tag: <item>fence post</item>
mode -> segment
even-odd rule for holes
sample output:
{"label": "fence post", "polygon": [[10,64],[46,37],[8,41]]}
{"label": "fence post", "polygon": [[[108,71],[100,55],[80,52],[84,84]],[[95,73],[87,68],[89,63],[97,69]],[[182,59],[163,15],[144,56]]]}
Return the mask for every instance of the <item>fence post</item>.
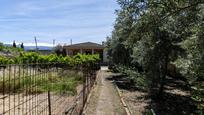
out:
{"label": "fence post", "polygon": [[90,71],[89,70],[91,69],[88,69],[86,79],[86,102],[87,100],[90,89],[89,91],[89,81]]}
{"label": "fence post", "polygon": [[85,89],[86,85],[86,71],[83,70],[83,108],[85,104],[85,91],[86,87]]}
{"label": "fence post", "polygon": [[[48,88],[48,115],[51,115],[52,114],[51,105],[50,90],[50,88]],[[49,75],[47,76],[48,78],[49,80]],[[49,68],[49,64],[48,67],[46,68]],[[46,83],[46,85],[47,85],[47,84]]]}
{"label": "fence post", "polygon": [[50,95],[50,91],[48,91],[48,114],[51,115],[51,102]]}

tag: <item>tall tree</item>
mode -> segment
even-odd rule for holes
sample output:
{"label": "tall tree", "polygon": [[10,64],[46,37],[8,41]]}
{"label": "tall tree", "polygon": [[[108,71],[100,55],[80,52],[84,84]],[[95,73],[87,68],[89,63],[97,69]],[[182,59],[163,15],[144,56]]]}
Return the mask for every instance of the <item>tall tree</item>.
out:
{"label": "tall tree", "polygon": [[14,40],[13,43],[13,47],[16,48],[16,44]]}
{"label": "tall tree", "polygon": [[138,63],[144,67],[146,76],[149,80],[150,94],[154,97],[161,97],[163,90],[166,80],[165,80],[168,72],[167,67],[169,64],[174,62],[178,57],[182,57],[186,55],[185,49],[181,44],[187,39],[193,35],[192,29],[197,27],[198,24],[201,23],[199,19],[200,10],[203,9],[203,0],[195,0],[191,1],[187,0],[179,0],[181,1],[170,0],[118,0],[121,9],[117,10],[117,17],[116,21],[112,35],[111,40],[109,40],[109,54],[113,60],[116,64],[131,65],[135,63]]}
{"label": "tall tree", "polygon": [[24,50],[24,44],[22,42],[20,47],[22,47],[20,48]]}

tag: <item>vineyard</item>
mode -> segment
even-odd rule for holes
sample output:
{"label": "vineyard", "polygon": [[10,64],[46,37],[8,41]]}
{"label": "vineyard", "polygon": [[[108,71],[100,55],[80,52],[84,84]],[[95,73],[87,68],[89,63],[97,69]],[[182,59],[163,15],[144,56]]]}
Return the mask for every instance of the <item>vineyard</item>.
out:
{"label": "vineyard", "polygon": [[95,80],[97,70],[100,69],[98,62],[100,61],[99,55],[88,55],[78,54],[72,57],[53,54],[47,55],[42,55],[38,53],[34,52],[26,52],[20,49],[16,49],[11,47],[5,47],[0,50],[8,50],[15,53],[17,55],[9,56],[0,56],[0,114],[19,114],[17,115],[26,114],[34,114],[38,115],[51,114],[80,114],[86,101],[86,99],[93,84]]}
{"label": "vineyard", "polygon": [[96,63],[79,64],[74,66],[66,63],[61,63],[49,63],[17,64],[8,64],[0,66],[0,114],[15,114],[19,115],[26,114],[42,115],[53,114],[68,114],[72,115],[81,113],[86,101],[89,92],[95,81],[96,74],[99,67]]}
{"label": "vineyard", "polygon": [[45,55],[41,55],[35,52],[21,52],[19,56],[11,58],[6,57],[2,56],[0,56],[0,64],[18,64],[35,63],[63,63],[72,66],[79,64],[88,64],[95,63],[99,61],[100,61],[99,55],[88,55],[78,54],[73,57],[65,56],[66,57],[61,56],[57,56],[56,54]]}

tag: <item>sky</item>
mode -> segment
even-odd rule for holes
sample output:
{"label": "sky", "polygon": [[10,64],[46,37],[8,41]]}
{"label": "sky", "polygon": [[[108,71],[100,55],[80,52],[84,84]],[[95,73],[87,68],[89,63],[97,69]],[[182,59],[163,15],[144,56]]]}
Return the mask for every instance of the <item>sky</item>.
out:
{"label": "sky", "polygon": [[5,44],[11,43],[15,40],[17,44],[22,42],[26,45],[34,45],[34,35],[37,39],[38,45],[45,46],[52,46],[54,38],[55,40],[55,44],[70,44],[72,38],[72,43],[91,42],[101,43],[101,42],[106,40],[106,36],[110,36],[113,29],[113,25],[116,17],[115,11],[118,7],[116,0],[0,0],[0,42],[7,43]]}

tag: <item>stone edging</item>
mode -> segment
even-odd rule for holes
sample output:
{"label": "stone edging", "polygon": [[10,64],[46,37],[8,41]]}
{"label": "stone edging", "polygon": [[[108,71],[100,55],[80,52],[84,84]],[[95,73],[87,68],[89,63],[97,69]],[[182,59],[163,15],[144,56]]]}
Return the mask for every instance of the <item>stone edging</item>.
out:
{"label": "stone edging", "polygon": [[120,90],[116,84],[116,82],[114,80],[113,82],[115,86],[117,91],[120,98],[120,100],[125,110],[126,114],[127,115],[132,115],[132,114],[129,108],[125,102],[122,95]]}

